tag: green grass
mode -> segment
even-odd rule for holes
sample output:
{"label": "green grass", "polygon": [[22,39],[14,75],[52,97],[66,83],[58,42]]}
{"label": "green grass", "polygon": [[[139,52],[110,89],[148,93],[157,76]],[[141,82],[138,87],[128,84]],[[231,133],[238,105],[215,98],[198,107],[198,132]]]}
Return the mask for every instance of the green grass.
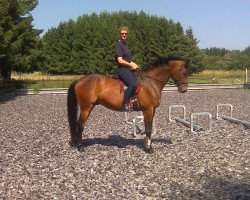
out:
{"label": "green grass", "polygon": [[15,79],[15,83],[19,89],[33,89],[36,91],[47,88],[68,88],[73,81],[83,76],[81,75],[52,75],[44,74],[40,72],[35,72],[31,74],[26,74],[28,73],[22,74],[20,74],[13,72],[11,77],[14,81]]}
{"label": "green grass", "polygon": [[35,83],[33,82],[34,83],[29,83],[25,84],[25,88],[28,89],[32,89],[36,90],[48,88],[68,88],[73,81],[74,80],[48,80],[46,81],[35,81]]}
{"label": "green grass", "polygon": [[74,80],[47,80],[43,81],[39,80],[20,80],[16,81],[17,80],[0,85],[0,97],[4,97],[14,92],[16,88],[17,89],[32,89],[36,92],[37,92],[42,89],[51,88],[68,88],[73,81]]}

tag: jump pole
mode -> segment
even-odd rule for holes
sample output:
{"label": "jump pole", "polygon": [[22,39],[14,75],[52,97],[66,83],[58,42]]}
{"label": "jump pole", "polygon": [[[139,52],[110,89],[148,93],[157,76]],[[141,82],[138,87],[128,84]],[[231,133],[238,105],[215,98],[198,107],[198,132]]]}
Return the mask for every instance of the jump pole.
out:
{"label": "jump pole", "polygon": [[[139,125],[139,123],[143,123],[144,121],[144,117],[141,111],[140,114],[134,117],[132,122],[133,126],[133,136],[136,137],[137,137],[138,134],[137,133],[139,130],[139,134],[143,134],[143,130],[142,129]],[[153,119],[152,128],[152,135],[151,133],[152,137],[156,132],[155,122]]]}
{"label": "jump pole", "polygon": [[[209,117],[209,129],[204,132],[210,132],[211,130],[211,119],[212,117],[210,113],[204,112],[192,113],[191,116],[191,122],[186,121],[186,109],[184,105],[171,105],[169,108],[169,121],[172,122],[176,122],[181,123],[186,126],[189,127],[191,132],[194,133],[202,131],[204,131],[204,128],[196,124],[194,124],[194,117],[197,116],[208,115]],[[178,117],[172,117],[172,112],[173,108],[181,108],[182,110],[182,118]]]}
{"label": "jump pole", "polygon": [[127,125],[132,125],[133,123],[134,122],[130,122],[128,116],[128,112],[124,112],[124,118],[125,126],[125,130],[127,130]]}
{"label": "jump pole", "polygon": [[[233,110],[233,106],[230,104],[218,104],[217,107],[216,119],[219,120],[223,119],[226,120],[227,120],[233,123],[242,124],[247,128],[250,128],[250,122],[248,121],[242,120],[235,118],[232,117]],[[220,108],[222,108],[223,107],[229,107],[230,109],[230,116],[221,115],[219,114]]]}

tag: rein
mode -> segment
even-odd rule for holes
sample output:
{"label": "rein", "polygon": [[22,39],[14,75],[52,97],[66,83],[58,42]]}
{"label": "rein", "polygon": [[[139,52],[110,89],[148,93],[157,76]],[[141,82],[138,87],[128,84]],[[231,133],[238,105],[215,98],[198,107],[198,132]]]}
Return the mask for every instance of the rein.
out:
{"label": "rein", "polygon": [[149,76],[145,75],[143,75],[144,77],[154,80],[154,81],[159,82],[164,86],[166,84],[162,81]]}
{"label": "rein", "polygon": [[[166,83],[162,82],[164,81],[159,80],[156,78],[154,78],[150,76],[143,74],[140,70],[135,72],[137,72],[137,75],[140,75],[140,77],[145,77],[153,80],[157,82],[162,83],[160,84],[164,87]],[[178,87],[180,87],[182,85],[186,85],[189,83],[184,83],[176,81],[170,80],[169,82],[176,85]],[[181,74],[183,67],[182,65],[180,72],[179,70],[179,77],[181,80],[182,76],[182,72]],[[156,75],[156,76],[161,73],[163,72],[158,72]]]}
{"label": "rein", "polygon": [[[144,72],[143,74],[141,70],[137,70],[136,72],[135,70],[136,75],[141,77],[142,78],[146,77],[147,78],[151,79],[157,82],[160,82],[164,87],[165,83],[162,81],[157,79],[150,76],[144,74]],[[158,72],[161,73],[163,72]]]}
{"label": "rein", "polygon": [[[161,83],[162,86],[164,87],[166,84],[162,81],[157,79],[150,76],[148,76],[144,74],[140,71],[136,71],[136,75],[140,76],[141,78],[144,77],[151,79],[154,81]],[[176,81],[170,80],[170,82],[169,80],[170,84],[174,84],[178,87],[180,87],[182,85],[188,84],[186,83],[180,83]],[[181,73],[180,71],[180,75],[181,77]]]}

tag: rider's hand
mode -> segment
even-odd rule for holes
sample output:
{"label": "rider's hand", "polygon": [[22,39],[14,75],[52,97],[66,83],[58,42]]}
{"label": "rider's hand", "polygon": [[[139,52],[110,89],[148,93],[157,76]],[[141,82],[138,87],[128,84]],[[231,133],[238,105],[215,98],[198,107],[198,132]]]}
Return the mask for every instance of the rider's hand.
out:
{"label": "rider's hand", "polygon": [[139,67],[136,63],[132,62],[131,63],[131,67],[134,71],[135,70],[139,69]]}

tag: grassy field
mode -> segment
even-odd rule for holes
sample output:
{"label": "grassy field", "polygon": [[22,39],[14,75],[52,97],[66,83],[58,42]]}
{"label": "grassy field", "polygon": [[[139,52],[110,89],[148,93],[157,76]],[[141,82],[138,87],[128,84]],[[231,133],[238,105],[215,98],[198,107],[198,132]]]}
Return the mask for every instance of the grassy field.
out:
{"label": "grassy field", "polygon": [[[14,80],[9,83],[0,84],[0,97],[10,93],[14,92],[16,88],[21,89],[19,88],[26,89],[33,89],[36,91],[47,88],[68,88],[72,81],[78,79],[84,75],[51,75],[43,74],[40,72],[36,72],[31,74],[24,74],[12,73],[11,79]],[[236,84],[243,83],[245,79],[245,71],[241,70],[225,71],[220,70],[216,71],[206,70],[200,73],[192,74],[189,78],[189,83],[192,84]],[[249,76],[247,80],[250,80]],[[213,82],[213,77],[215,79]]]}
{"label": "grassy field", "polygon": [[[28,74],[22,74],[12,73],[12,79],[16,80],[17,83],[22,85],[22,88],[25,88],[38,90],[44,88],[68,88],[71,82],[83,76],[81,75],[74,75],[70,76],[66,75],[49,75],[43,74],[39,72],[34,72],[36,73]],[[216,71],[206,70],[202,72],[197,74],[193,74],[193,75],[189,77],[189,83],[194,84],[209,84],[213,83],[224,84],[232,84],[243,83],[244,81],[244,75],[245,71],[241,70],[225,71]],[[212,79],[214,76],[215,80],[213,81]]]}
{"label": "grassy field", "polygon": [[[33,89],[34,91],[38,91],[42,89],[51,88],[68,88],[71,83],[75,80],[83,76],[84,75],[51,75],[43,74],[40,72],[36,72],[31,74],[24,74],[12,73],[12,82],[5,82],[4,84],[0,84],[0,97],[8,95],[12,93],[17,89]],[[206,70],[200,73],[192,74],[189,78],[189,84],[240,84],[244,83],[245,77],[245,71],[241,70],[225,71],[220,70],[216,71]],[[248,76],[248,83],[250,79]],[[215,78],[215,80],[212,79]]]}
{"label": "grassy field", "polygon": [[[201,84],[202,83],[207,84],[211,83],[216,82],[219,84],[231,84],[244,83],[245,77],[245,71],[243,70],[238,70],[224,71],[220,70],[214,71],[210,70],[206,70],[202,72],[197,74],[193,74],[190,78],[189,82],[192,83],[197,83]],[[215,81],[212,80],[213,76],[215,79]]]}
{"label": "grassy field", "polygon": [[66,80],[75,80],[83,76],[81,75],[50,75],[44,74],[40,72],[35,72],[31,74],[25,73],[20,74],[18,73],[13,72],[11,75],[11,78],[17,80],[31,80],[38,81],[47,80],[51,80],[55,81],[55,80],[59,81]]}

